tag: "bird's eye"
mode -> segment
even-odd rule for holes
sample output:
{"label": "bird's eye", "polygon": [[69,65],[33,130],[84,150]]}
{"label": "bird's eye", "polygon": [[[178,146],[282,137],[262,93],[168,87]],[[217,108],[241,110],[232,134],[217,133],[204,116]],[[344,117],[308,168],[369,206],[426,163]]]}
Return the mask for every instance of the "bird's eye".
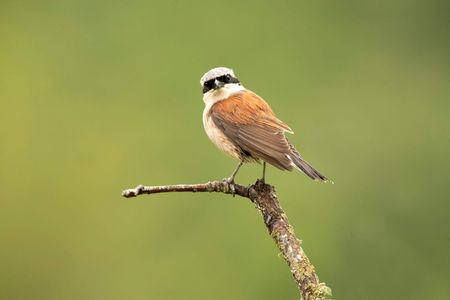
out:
{"label": "bird's eye", "polygon": [[224,75],[217,78],[217,80],[218,80],[224,83],[230,83],[231,81],[231,76],[227,74],[228,75]]}

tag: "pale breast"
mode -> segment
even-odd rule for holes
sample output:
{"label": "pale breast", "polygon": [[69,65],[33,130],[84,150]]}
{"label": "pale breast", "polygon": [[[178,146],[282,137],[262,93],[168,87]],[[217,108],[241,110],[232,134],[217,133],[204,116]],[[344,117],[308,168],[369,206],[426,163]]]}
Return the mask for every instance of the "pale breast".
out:
{"label": "pale breast", "polygon": [[240,160],[240,151],[236,147],[222,132],[215,124],[212,120],[210,116],[209,111],[210,107],[206,106],[203,115],[203,122],[205,130],[208,136],[213,143],[221,150],[232,157]]}

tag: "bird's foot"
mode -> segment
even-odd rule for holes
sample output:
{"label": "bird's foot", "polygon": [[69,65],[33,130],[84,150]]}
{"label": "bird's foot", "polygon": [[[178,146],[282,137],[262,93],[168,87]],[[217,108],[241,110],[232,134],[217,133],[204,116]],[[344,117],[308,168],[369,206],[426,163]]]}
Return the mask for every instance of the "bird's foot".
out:
{"label": "bird's foot", "polygon": [[234,179],[233,177],[227,177],[229,178],[225,178],[222,180],[228,184],[228,188],[231,193],[233,196],[234,197],[236,192],[235,188]]}

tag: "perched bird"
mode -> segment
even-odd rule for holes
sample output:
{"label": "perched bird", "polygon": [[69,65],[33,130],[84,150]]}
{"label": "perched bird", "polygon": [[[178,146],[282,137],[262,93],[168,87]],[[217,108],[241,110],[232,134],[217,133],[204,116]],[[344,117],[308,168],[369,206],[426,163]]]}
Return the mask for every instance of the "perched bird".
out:
{"label": "perched bird", "polygon": [[234,179],[242,163],[263,161],[263,171],[262,180],[265,181],[265,166],[266,162],[279,169],[291,171],[295,168],[301,171],[314,180],[325,181],[328,179],[306,162],[285,136],[286,132],[293,133],[292,129],[276,117],[269,105],[260,97],[251,91],[244,88],[231,69],[224,67],[220,67],[209,70],[201,77],[200,82],[203,89],[203,100],[205,104],[203,115],[203,122],[206,133],[211,140],[218,148],[239,161],[238,165],[230,177],[226,179],[229,183],[234,183]]}

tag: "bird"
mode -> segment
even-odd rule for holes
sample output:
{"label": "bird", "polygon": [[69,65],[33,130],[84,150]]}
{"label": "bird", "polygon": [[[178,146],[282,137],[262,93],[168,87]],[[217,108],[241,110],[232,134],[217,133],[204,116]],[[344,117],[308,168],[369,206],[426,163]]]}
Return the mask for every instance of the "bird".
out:
{"label": "bird", "polygon": [[217,67],[208,71],[199,79],[203,90],[203,99],[205,106],[203,113],[203,125],[209,139],[222,151],[239,161],[231,176],[224,179],[230,184],[234,184],[235,177],[243,163],[263,162],[262,182],[265,182],[266,162],[279,169],[291,171],[295,169],[299,170],[315,181],[328,181],[328,179],[308,163],[288,140],[284,134],[289,133],[293,134],[293,130],[287,125],[275,116],[273,111],[263,98],[250,90],[246,89],[235,75],[232,69],[225,67]]}

